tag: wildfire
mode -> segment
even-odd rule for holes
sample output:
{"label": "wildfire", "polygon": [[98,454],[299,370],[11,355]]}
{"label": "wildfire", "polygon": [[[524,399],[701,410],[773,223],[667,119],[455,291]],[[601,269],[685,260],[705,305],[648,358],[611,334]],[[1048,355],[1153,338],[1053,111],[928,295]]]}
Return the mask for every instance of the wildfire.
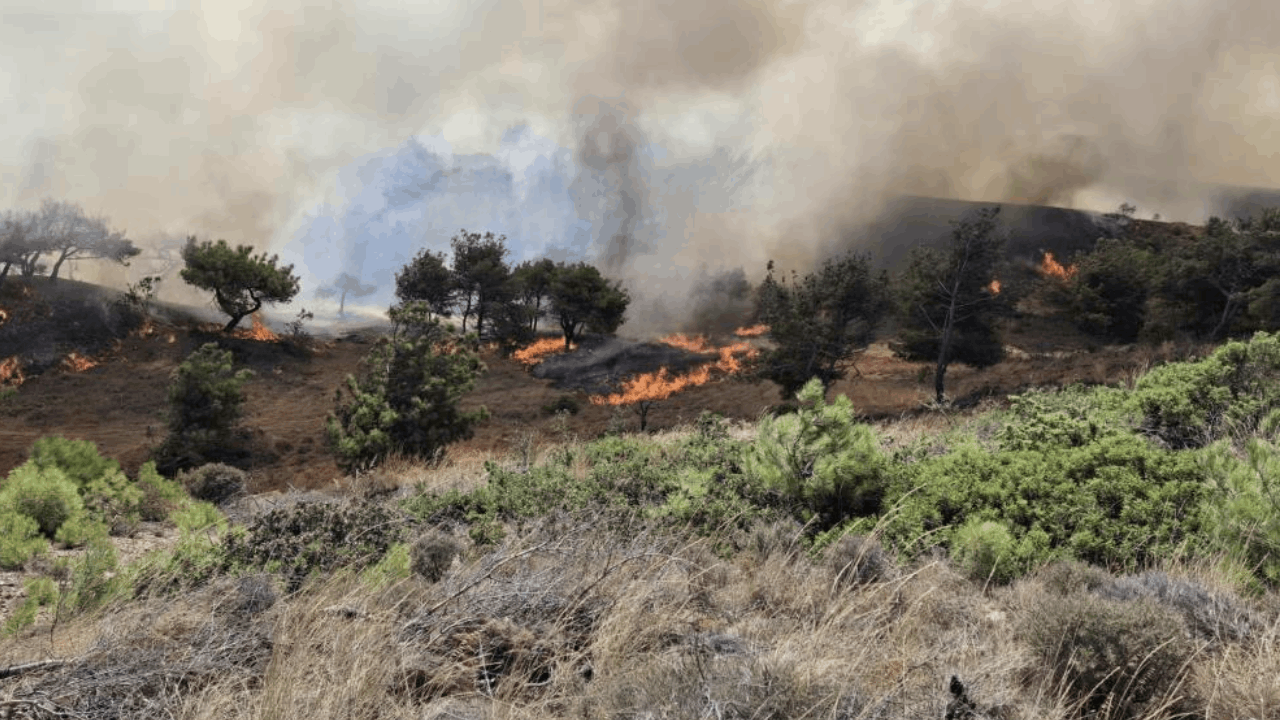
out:
{"label": "wildfire", "polygon": [[553,338],[543,338],[513,353],[512,357],[517,361],[527,366],[531,366],[540,362],[547,356],[560,353],[565,351],[565,344],[563,339]]}
{"label": "wildfire", "polygon": [[97,366],[99,363],[93,359],[82,356],[75,352],[72,352],[64,359],[62,364],[64,369],[71,372],[82,372]]}
{"label": "wildfire", "polygon": [[692,336],[678,333],[661,338],[660,341],[667,345],[695,353],[707,353],[715,351],[715,348],[709,345],[705,337],[700,335]]}
{"label": "wildfire", "polygon": [[[715,351],[719,353],[719,360],[702,365],[684,375],[672,376],[668,368],[664,367],[655,372],[640,374],[624,382],[620,392],[604,396],[593,396],[590,401],[595,405],[627,405],[643,402],[660,401],[687,389],[709,383],[714,378],[713,371],[728,376],[742,371],[742,365],[738,355],[752,357],[758,352],[746,343],[736,343],[716,349],[696,350],[694,352]],[[689,338],[683,338],[698,347],[705,347],[705,339],[701,346]],[[669,338],[663,338],[666,343]]]}
{"label": "wildfire", "polygon": [[1040,273],[1046,277],[1052,277],[1064,282],[1069,281],[1075,276],[1078,271],[1077,265],[1064,266],[1055,259],[1054,254],[1047,251],[1038,269]]}
{"label": "wildfire", "polygon": [[0,307],[0,325],[2,325],[10,319],[10,315],[8,311]]}
{"label": "wildfire", "polygon": [[993,295],[998,295],[1001,291],[1002,286],[1001,282],[997,279],[993,279],[989,285],[987,285],[987,290]]}
{"label": "wildfire", "polygon": [[0,362],[0,386],[16,387],[22,385],[25,380],[25,377],[22,371],[21,364],[17,356],[13,356],[1,361]]}
{"label": "wildfire", "polygon": [[740,327],[734,331],[735,336],[742,338],[753,338],[762,336],[770,330],[769,326],[762,324],[758,324],[750,327]]}
{"label": "wildfire", "polygon": [[245,331],[241,331],[241,337],[247,339],[268,342],[275,342],[279,341],[279,336],[267,328],[261,319],[260,314],[255,312],[251,317],[252,321],[252,329]]}

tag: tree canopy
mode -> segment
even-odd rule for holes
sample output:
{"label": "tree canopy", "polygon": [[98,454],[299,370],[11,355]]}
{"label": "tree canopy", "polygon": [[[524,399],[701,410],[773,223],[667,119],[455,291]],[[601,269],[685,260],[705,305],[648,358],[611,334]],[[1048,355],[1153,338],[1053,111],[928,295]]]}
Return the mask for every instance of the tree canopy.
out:
{"label": "tree canopy", "polygon": [[316,291],[317,296],[327,298],[338,297],[340,302],[339,315],[345,314],[345,299],[350,294],[353,298],[365,297],[375,292],[377,288],[373,285],[365,285],[356,277],[343,271],[330,284],[323,286]]}
{"label": "tree canopy", "polygon": [[451,314],[456,299],[457,289],[452,271],[446,262],[444,254],[423,249],[396,274],[396,296],[401,303],[424,302],[428,310],[435,315],[447,317]]}
{"label": "tree canopy", "polygon": [[299,278],[292,273],[293,265],[277,267],[278,256],[268,256],[264,253],[255,255],[251,246],[242,245],[232,249],[225,240],[199,242],[191,235],[181,254],[186,265],[179,275],[189,284],[213,292],[218,308],[231,318],[224,328],[224,333],[233,330],[244,317],[260,310],[264,303],[288,303],[299,291]]}
{"label": "tree canopy", "polygon": [[457,301],[461,310],[462,330],[465,334],[468,320],[473,315],[476,319],[475,332],[483,337],[486,316],[490,314],[495,303],[508,299],[510,288],[509,283],[511,272],[505,260],[508,250],[505,244],[505,236],[497,236],[493,233],[469,233],[464,229],[451,240],[453,252],[453,277],[458,296]]}
{"label": "tree canopy", "polygon": [[631,298],[619,282],[611,282],[603,276],[598,268],[584,262],[571,265],[558,264],[550,290],[551,308],[564,334],[566,349],[578,339],[584,329],[602,333],[614,333],[625,319],[625,312]]}
{"label": "tree canopy", "polygon": [[867,348],[891,308],[887,275],[873,273],[869,255],[851,253],[841,257],[827,260],[818,271],[788,282],[775,278],[773,262],[769,264],[767,275],[757,293],[757,319],[769,327],[769,337],[777,347],[760,353],[755,364],[754,376],[777,382],[784,398],[791,398],[812,379],[817,378],[825,389],[845,375],[854,362],[855,354]]}
{"label": "tree canopy", "polygon": [[[50,281],[56,281],[63,265],[68,262],[93,259],[104,259],[124,264],[142,252],[121,231],[110,228],[107,218],[87,215],[82,207],[75,203],[46,199],[37,211],[10,210],[0,216],[0,284],[15,266],[23,277],[31,277],[48,268]],[[50,268],[40,261],[46,256],[52,256],[53,263]]]}
{"label": "tree canopy", "polygon": [[993,285],[1001,262],[1005,239],[998,220],[1000,207],[986,209],[955,223],[947,246],[942,249],[921,246],[912,249],[908,268],[902,281],[900,343],[896,348],[899,354],[911,360],[927,360],[935,363],[935,397],[940,404],[945,399],[945,373],[950,363],[959,362],[977,367],[991,366],[1003,358],[1003,346],[994,326],[1000,307],[999,290]]}

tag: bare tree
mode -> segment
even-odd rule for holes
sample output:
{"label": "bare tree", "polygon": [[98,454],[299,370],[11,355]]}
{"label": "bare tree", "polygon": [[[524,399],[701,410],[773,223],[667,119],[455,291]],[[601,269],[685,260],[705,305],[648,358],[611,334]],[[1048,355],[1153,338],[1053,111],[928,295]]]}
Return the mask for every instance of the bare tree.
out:
{"label": "bare tree", "polygon": [[26,269],[29,265],[34,273],[35,260],[40,254],[35,248],[35,214],[28,211],[11,210],[0,214],[0,286],[2,286],[13,266],[17,265],[21,274],[28,275]]}
{"label": "bare tree", "polygon": [[123,232],[110,229],[106,217],[87,215],[79,205],[71,202],[46,199],[36,217],[36,235],[42,252],[56,253],[56,258],[50,271],[50,281],[56,282],[60,269],[65,262],[92,259],[107,259],[127,265],[128,259],[140,254],[141,250],[125,237]]}

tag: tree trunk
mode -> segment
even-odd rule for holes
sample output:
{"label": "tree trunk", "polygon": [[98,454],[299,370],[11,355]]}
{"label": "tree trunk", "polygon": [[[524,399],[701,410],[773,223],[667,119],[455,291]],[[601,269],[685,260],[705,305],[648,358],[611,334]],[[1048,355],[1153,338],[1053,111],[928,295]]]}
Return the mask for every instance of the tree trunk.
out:
{"label": "tree trunk", "polygon": [[345,297],[348,291],[343,290],[340,297],[340,305],[339,316],[345,316],[344,310],[345,306]]}
{"label": "tree trunk", "polygon": [[64,250],[59,256],[52,268],[50,275],[50,282],[55,282],[57,281],[60,268],[69,255],[69,251]]}
{"label": "tree trunk", "polygon": [[5,261],[3,268],[0,272],[0,287],[4,287],[3,286],[12,266],[13,262],[11,261]]}

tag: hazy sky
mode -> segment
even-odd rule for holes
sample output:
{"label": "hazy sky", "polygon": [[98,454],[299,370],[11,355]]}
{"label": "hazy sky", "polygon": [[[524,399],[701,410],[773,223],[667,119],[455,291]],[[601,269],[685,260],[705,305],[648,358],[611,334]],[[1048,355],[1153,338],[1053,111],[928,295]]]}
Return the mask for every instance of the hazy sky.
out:
{"label": "hazy sky", "polygon": [[[1280,188],[1280,27],[1267,0],[1128,0],[1123,3],[1041,1],[971,2],[716,0],[481,0],[470,2],[35,2],[4,0],[0,17],[0,124],[0,205],[31,207],[46,195],[73,200],[110,217],[149,249],[176,243],[189,234],[271,248],[304,275],[304,296],[343,270],[384,285],[375,302],[386,303],[391,273],[422,246],[443,249],[459,228],[507,234],[515,261],[544,254],[594,260],[673,312],[699,274],[740,267],[757,277],[769,257],[802,266],[835,244],[872,243],[857,232],[894,194],[913,193],[979,200],[1041,202],[1106,211],[1126,200],[1174,219],[1202,220],[1207,182]],[[147,265],[105,272],[104,281],[135,279]]]}

